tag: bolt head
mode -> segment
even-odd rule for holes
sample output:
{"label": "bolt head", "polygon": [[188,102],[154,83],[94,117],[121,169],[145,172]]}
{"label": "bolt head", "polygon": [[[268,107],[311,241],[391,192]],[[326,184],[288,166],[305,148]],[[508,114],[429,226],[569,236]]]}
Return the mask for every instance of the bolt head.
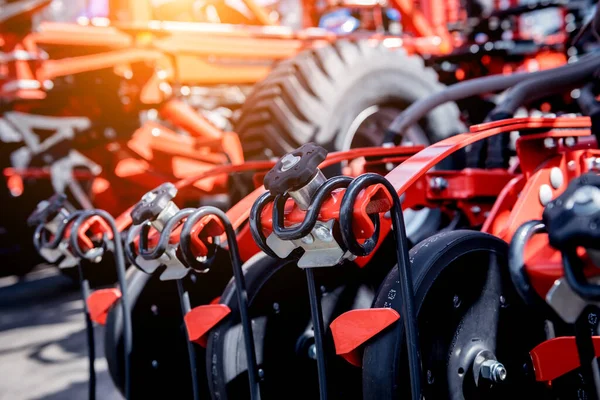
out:
{"label": "bolt head", "polygon": [[454,308],[458,308],[460,306],[461,302],[461,301],[458,295],[455,295],[453,298],[453,304]]}
{"label": "bolt head", "polygon": [[294,166],[300,161],[301,157],[292,155],[293,154],[286,154],[285,156],[281,158],[281,162],[282,166],[281,167],[281,171],[284,172],[290,169]]}
{"label": "bolt head", "polygon": [[441,177],[435,177],[430,180],[430,186],[432,189],[439,190],[443,190],[447,188],[448,186],[448,182],[445,178]]}
{"label": "bolt head", "polygon": [[554,138],[548,138],[544,139],[544,147],[548,149],[552,149],[556,147],[556,142]]}
{"label": "bolt head", "polygon": [[540,187],[539,192],[539,199],[540,203],[542,206],[546,206],[552,200],[553,194],[551,186],[543,183]]}
{"label": "bolt head", "polygon": [[329,242],[333,240],[333,237],[331,231],[326,227],[321,225],[315,228],[314,231],[315,236],[320,240],[324,242]]}
{"label": "bolt head", "polygon": [[550,180],[551,184],[554,189],[558,189],[562,185],[564,181],[564,177],[560,168],[556,167],[553,167],[550,172]]}
{"label": "bolt head", "polygon": [[505,380],[507,375],[507,371],[503,364],[495,360],[486,360],[481,364],[480,375],[482,378],[496,382],[501,382]]}
{"label": "bolt head", "polygon": [[314,243],[314,239],[313,235],[309,233],[309,234],[301,239],[302,243],[310,245],[310,244]]}
{"label": "bolt head", "polygon": [[568,147],[574,147],[577,142],[576,138],[574,137],[568,137],[564,139],[564,144]]}

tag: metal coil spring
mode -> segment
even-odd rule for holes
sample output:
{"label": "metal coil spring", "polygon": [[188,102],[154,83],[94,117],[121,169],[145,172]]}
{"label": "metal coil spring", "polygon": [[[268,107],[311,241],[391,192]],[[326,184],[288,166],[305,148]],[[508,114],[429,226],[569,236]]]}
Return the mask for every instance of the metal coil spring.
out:
{"label": "metal coil spring", "polygon": [[[123,309],[124,321],[124,353],[125,375],[125,398],[130,400],[130,359],[132,348],[132,323],[129,311],[130,309],[129,298],[127,293],[126,278],[125,257],[119,231],[113,217],[104,210],[88,210],[84,211],[75,211],[60,221],[54,237],[49,241],[45,229],[45,224],[49,221],[44,221],[37,225],[34,235],[34,245],[38,251],[45,249],[56,249],[66,239],[67,229],[70,225],[69,245],[75,255],[79,258],[94,261],[108,248],[108,242],[112,242],[119,284],[121,292],[121,305]],[[79,246],[78,235],[81,226],[93,217],[99,217],[109,226],[112,234],[112,240],[108,240],[105,233],[98,247],[85,251]],[[89,352],[88,354],[90,375],[89,394],[89,399],[95,399],[95,391],[96,383],[94,363],[95,353],[93,326],[87,307],[86,300],[90,293],[89,282],[85,279],[81,265],[78,265],[84,303],[84,309],[86,316],[86,327]]]}
{"label": "metal coil spring", "polygon": [[[184,220],[188,219],[200,209],[186,208],[179,211],[168,220],[163,228],[158,234],[157,244],[151,249],[148,248],[149,236],[151,225],[150,220],[144,223],[130,228],[126,238],[125,252],[129,261],[135,266],[141,269],[137,263],[136,259],[138,255],[146,260],[156,260],[163,256],[167,250],[172,233]],[[193,226],[184,224],[180,233],[179,248],[180,259],[187,267],[199,272],[207,272],[215,258],[217,247],[216,243],[208,246],[208,253],[201,262],[193,253],[190,245],[191,231]],[[139,236],[138,249],[137,253],[135,247],[135,238]]]}
{"label": "metal coil spring", "polygon": [[390,211],[396,243],[396,251],[400,284],[403,298],[403,308],[402,312],[406,335],[411,382],[412,400],[419,400],[421,396],[421,377],[420,352],[412,275],[408,253],[408,246],[403,215],[400,200],[395,188],[385,177],[372,173],[367,173],[354,179],[342,176],[333,177],[328,180],[316,191],[306,212],[304,220],[299,224],[293,227],[284,227],[284,209],[288,196],[284,195],[275,196],[268,192],[260,196],[252,207],[250,214],[250,221],[251,233],[255,241],[261,250],[273,257],[277,257],[268,245],[262,229],[261,218],[262,212],[269,203],[273,201],[273,231],[281,240],[297,240],[309,234],[316,225],[321,207],[325,201],[333,191],[342,188],[347,188],[340,205],[339,220],[341,235],[343,246],[355,256],[366,256],[372,253],[379,241],[380,229],[379,214],[369,215],[374,225],[374,234],[361,244],[357,239],[353,230],[354,206],[361,191],[373,185],[380,184],[384,187],[391,197],[393,203]]}
{"label": "metal coil spring", "polygon": [[[248,361],[249,381],[252,400],[260,399],[258,368],[251,322],[248,309],[248,297],[242,269],[242,263],[236,238],[236,233],[227,215],[221,210],[212,206],[204,206],[197,209],[189,208],[180,210],[167,221],[164,227],[160,232],[156,246],[152,249],[148,249],[148,236],[151,226],[149,222],[130,228],[127,236],[125,249],[128,257],[134,264],[138,255],[147,260],[157,260],[166,252],[172,232],[183,222],[179,239],[178,252],[180,261],[187,267],[199,272],[206,272],[214,261],[218,244],[218,238],[214,238],[213,243],[209,247],[209,254],[205,257],[205,261],[199,261],[192,249],[192,232],[199,221],[208,216],[216,217],[221,223],[225,230],[236,290],[245,345],[246,355]],[[134,240],[139,234],[139,254],[136,254]]]}

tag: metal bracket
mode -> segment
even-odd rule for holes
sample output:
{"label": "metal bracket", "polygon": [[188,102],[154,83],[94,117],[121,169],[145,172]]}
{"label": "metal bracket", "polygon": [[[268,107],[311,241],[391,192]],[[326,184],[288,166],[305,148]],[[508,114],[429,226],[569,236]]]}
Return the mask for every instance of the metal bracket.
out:
{"label": "metal bracket", "polygon": [[[88,118],[82,117],[51,117],[35,115],[18,112],[8,112],[4,114],[5,125],[10,124],[14,128],[11,132],[11,140],[15,141],[14,134],[19,134],[25,146],[18,149],[11,154],[11,163],[14,168],[24,168],[28,167],[33,156],[45,152],[63,140],[73,139],[76,133],[91,128],[91,122]],[[43,141],[40,141],[40,137],[34,132],[36,128],[47,130],[54,130],[55,133]]]}
{"label": "metal bracket", "polygon": [[[570,324],[574,324],[585,308],[589,305],[594,305],[600,308],[600,302],[588,302],[575,293],[567,282],[565,278],[561,278],[556,280],[546,295],[546,301],[557,314],[566,322]],[[600,284],[600,277],[587,278],[591,283]]]}
{"label": "metal bracket", "polygon": [[[45,248],[41,248],[39,252],[42,257],[50,263],[55,264],[61,257],[65,257],[58,265],[59,268],[71,268],[77,266],[78,262],[78,258],[73,255],[68,248],[68,244],[66,240],[63,240],[56,249]],[[58,226],[64,222],[68,215],[68,211],[66,209],[62,209],[55,217],[44,226],[47,231],[54,235],[58,232]]]}
{"label": "metal bracket", "polygon": [[304,253],[298,262],[298,267],[302,268],[325,267],[334,266],[339,264],[345,259],[354,259],[355,257],[350,253],[343,250],[333,235],[332,230],[335,220],[331,219],[325,223],[318,222],[313,229],[310,234],[301,239],[289,241],[279,239],[273,232],[267,237],[267,244],[275,253],[279,258],[286,258],[294,250],[300,247],[304,249]]}

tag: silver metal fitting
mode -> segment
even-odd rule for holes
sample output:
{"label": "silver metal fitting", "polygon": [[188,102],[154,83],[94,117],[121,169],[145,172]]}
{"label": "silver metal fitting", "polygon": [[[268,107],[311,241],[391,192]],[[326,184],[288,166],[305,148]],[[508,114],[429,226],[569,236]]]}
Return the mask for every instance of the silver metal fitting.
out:
{"label": "silver metal fitting", "polygon": [[480,375],[482,378],[496,382],[501,382],[505,380],[507,375],[507,371],[503,364],[496,360],[486,360],[481,364]]}
{"label": "silver metal fitting", "polygon": [[301,159],[301,157],[299,156],[295,156],[292,154],[286,154],[285,156],[281,158],[282,168],[281,166],[281,171],[283,172],[287,171],[297,164]]}
{"label": "silver metal fitting", "polygon": [[430,188],[434,190],[439,191],[445,190],[448,186],[448,182],[445,178],[441,177],[438,176],[431,179],[429,183]]}
{"label": "silver metal fitting", "polygon": [[294,191],[289,191],[290,196],[302,210],[306,210],[309,206],[312,199],[316,191],[320,188],[323,183],[325,183],[326,179],[322,172],[319,169],[314,176],[306,185],[299,189]]}
{"label": "silver metal fitting", "polygon": [[165,207],[158,215],[155,220],[151,222],[152,226],[159,231],[159,232],[163,230],[165,225],[171,217],[173,217],[180,209],[176,206],[174,202],[170,201]]}

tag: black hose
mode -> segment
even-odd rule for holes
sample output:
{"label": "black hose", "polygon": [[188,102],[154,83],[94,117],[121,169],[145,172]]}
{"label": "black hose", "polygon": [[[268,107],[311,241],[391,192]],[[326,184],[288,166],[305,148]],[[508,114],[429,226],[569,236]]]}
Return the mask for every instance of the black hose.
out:
{"label": "black hose", "polygon": [[581,263],[575,251],[562,251],[562,257],[565,275],[566,280],[573,291],[586,300],[596,302],[600,301],[600,286],[598,285],[589,283],[583,273]]}
{"label": "black hose", "polygon": [[583,114],[586,115],[591,116],[600,112],[600,102],[597,101],[595,93],[594,93],[596,85],[595,82],[590,82],[583,86],[580,90],[580,94],[577,99],[577,103]]}
{"label": "black hose", "polygon": [[[139,269],[142,270],[137,263],[136,258],[137,260],[137,254],[135,248],[135,243],[134,239],[140,232],[143,226],[144,225],[132,225],[127,232],[124,248],[125,254],[128,261],[133,265]],[[147,221],[143,224],[149,224]]]}
{"label": "black hose", "polygon": [[320,396],[320,400],[327,400],[328,396],[327,374],[326,369],[326,362],[323,339],[325,335],[325,329],[323,319],[320,295],[315,282],[313,268],[306,268],[305,270],[309,295],[309,299],[311,311],[311,315],[314,331],[315,345],[319,386]]}
{"label": "black hose", "polygon": [[534,290],[531,284],[525,268],[525,263],[524,254],[527,243],[534,235],[545,232],[545,225],[540,220],[532,220],[521,225],[516,231],[510,243],[509,252],[509,270],[512,281],[516,291],[526,304],[531,306],[536,304],[541,303],[540,298]]}
{"label": "black hose", "polygon": [[180,222],[194,212],[195,208],[186,208],[179,211],[174,215],[165,223],[164,228],[160,231],[158,243],[156,245],[152,250],[148,250],[147,243],[148,245],[148,236],[149,228],[142,227],[139,237],[139,255],[146,260],[155,260],[161,257],[165,252],[169,243],[171,233]]}
{"label": "black hose", "polygon": [[392,220],[393,232],[396,242],[396,256],[397,256],[400,287],[403,301],[401,313],[405,327],[411,387],[412,400],[421,400],[421,362],[416,309],[415,305],[412,273],[408,250],[408,241],[406,237],[404,220],[401,203],[395,188],[385,177],[371,172],[357,177],[348,187],[340,204],[340,225],[343,243],[349,250],[356,249],[361,253],[355,255],[367,255],[362,253],[366,250],[356,239],[353,232],[353,215],[355,202],[360,192],[370,186],[377,184],[383,185],[391,197],[393,203],[390,212]]}
{"label": "black hose", "polygon": [[81,214],[81,211],[76,211],[71,214],[63,219],[60,223],[56,231],[52,240],[48,241],[45,235],[41,235],[40,239],[42,247],[49,249],[56,249],[65,237],[67,228],[70,223]]}
{"label": "black hose", "polygon": [[[182,234],[180,238],[180,249],[191,249],[191,236],[188,234],[184,235],[183,232],[190,232],[196,223],[208,215],[215,216],[219,219],[225,229],[234,278],[239,309],[245,345],[250,389],[250,399],[255,400],[260,399],[260,388],[258,382],[258,369],[251,321],[248,309],[248,297],[242,268],[242,264],[237,243],[234,229],[226,214],[221,210],[212,206],[203,206],[197,210],[187,218],[182,229]],[[194,255],[181,251],[185,262],[192,261],[189,257]]]}
{"label": "black hose", "polygon": [[[193,400],[200,400],[199,384],[197,375],[196,354],[194,347],[194,343],[189,340],[187,329],[185,329],[185,335],[186,339],[190,368],[191,372],[192,386]],[[191,311],[191,307],[188,293],[184,289],[182,281],[179,278],[176,282],[179,296],[182,314],[183,318],[189,312]]]}
{"label": "black hose", "polygon": [[[403,134],[409,127],[414,125],[433,109],[447,102],[454,101],[481,94],[495,92],[507,89],[521,82],[532,78],[549,79],[553,76],[554,69],[528,73],[518,73],[505,76],[501,75],[487,76],[457,83],[443,90],[428,97],[422,99],[412,104],[392,121],[386,132],[384,142],[393,143],[395,136]],[[585,62],[594,63],[600,61],[600,54],[591,54],[583,56],[579,59],[578,64]]]}
{"label": "black hose", "polygon": [[84,276],[83,269],[80,263],[78,263],[78,271],[79,279],[83,302],[83,306],[86,328],[86,334],[88,349],[88,368],[89,372],[88,395],[89,400],[95,400],[96,396],[96,382],[95,359],[95,338],[93,325],[87,304],[87,300],[90,294],[90,288],[89,281]]}
{"label": "black hose", "polygon": [[314,195],[308,208],[304,220],[300,224],[291,228],[286,228],[283,226],[284,214],[284,206],[288,196],[279,195],[275,197],[273,209],[273,233],[282,240],[297,240],[307,235],[311,232],[315,225],[323,203],[328,199],[333,190],[346,187],[352,182],[352,178],[345,176],[337,176],[330,179],[320,186]]}
{"label": "black hose", "polygon": [[266,242],[266,238],[263,233],[261,220],[262,212],[267,204],[276,197],[268,191],[264,193],[256,200],[251,208],[249,216],[250,231],[253,238],[259,248],[268,255],[273,258],[278,258],[276,254],[269,247]]}
{"label": "black hose", "polygon": [[94,216],[102,218],[109,226],[113,235],[114,255],[117,272],[118,280],[121,292],[121,303],[124,321],[124,354],[125,376],[125,384],[124,393],[127,400],[131,399],[131,377],[130,362],[132,347],[132,324],[130,310],[129,296],[127,290],[125,260],[122,241],[120,240],[119,233],[115,220],[107,211],[95,209],[83,212],[80,215],[74,222],[71,228],[70,245],[76,254],[85,259],[87,254],[80,248],[78,241],[78,232],[81,225],[88,219]]}
{"label": "black hose", "polygon": [[498,104],[490,114],[494,120],[494,115],[513,115],[519,107],[523,105],[551,95],[561,93],[565,91],[579,86],[588,80],[600,67],[600,54],[592,54],[587,57],[582,57],[578,62],[569,64],[546,71],[548,75],[536,75],[518,84],[511,89],[503,101]]}
{"label": "black hose", "polygon": [[600,143],[600,102],[597,101],[595,92],[596,88],[596,82],[591,82],[580,88],[580,96],[578,97],[577,102],[583,114],[589,116],[591,121],[591,130],[598,143]]}

